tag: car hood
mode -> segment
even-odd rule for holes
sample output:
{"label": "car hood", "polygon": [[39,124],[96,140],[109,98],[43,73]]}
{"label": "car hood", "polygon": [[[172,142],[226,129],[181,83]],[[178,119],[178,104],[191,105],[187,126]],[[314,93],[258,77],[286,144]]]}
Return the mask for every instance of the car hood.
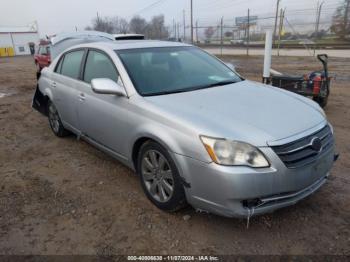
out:
{"label": "car hood", "polygon": [[151,103],[167,117],[175,120],[181,125],[194,128],[199,135],[204,135],[242,141],[258,146],[265,146],[270,142],[283,139],[298,134],[316,126],[325,121],[322,111],[314,102],[309,99],[303,97],[277,88],[246,80],[233,84],[188,92],[148,97],[144,98]]}

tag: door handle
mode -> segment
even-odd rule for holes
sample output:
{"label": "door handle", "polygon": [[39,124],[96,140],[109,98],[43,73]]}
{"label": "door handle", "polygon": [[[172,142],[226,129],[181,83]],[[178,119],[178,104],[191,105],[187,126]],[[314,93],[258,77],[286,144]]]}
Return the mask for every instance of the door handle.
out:
{"label": "door handle", "polygon": [[51,85],[54,89],[57,85],[56,82],[52,82]]}
{"label": "door handle", "polygon": [[79,96],[78,96],[80,101],[84,101],[85,99],[85,94],[84,93],[80,93]]}

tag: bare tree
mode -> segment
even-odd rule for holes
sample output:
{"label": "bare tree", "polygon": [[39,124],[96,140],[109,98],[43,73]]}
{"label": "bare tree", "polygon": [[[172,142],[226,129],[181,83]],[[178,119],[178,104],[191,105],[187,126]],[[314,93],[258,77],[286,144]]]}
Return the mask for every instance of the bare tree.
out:
{"label": "bare tree", "polygon": [[85,27],[85,30],[92,30],[104,32],[112,34],[113,33],[124,33],[124,34],[129,32],[129,24],[127,20],[126,19],[117,16],[113,17],[106,17],[100,18],[102,17],[97,17],[92,20],[92,26],[89,26]]}
{"label": "bare tree", "polygon": [[211,39],[215,32],[213,27],[208,27],[207,29],[206,27],[204,34],[205,32],[205,35],[208,40]]}
{"label": "bare tree", "polygon": [[92,27],[90,27],[88,28],[97,31],[99,31],[109,33],[113,33],[114,29],[113,23],[111,19],[107,17],[102,18],[98,17],[97,17],[92,20]]}
{"label": "bare tree", "polygon": [[123,18],[121,18],[117,16],[113,19],[114,23],[114,33],[118,33],[125,34],[129,32],[129,24],[127,20]]}
{"label": "bare tree", "polygon": [[130,32],[138,34],[145,34],[147,27],[148,26],[147,21],[139,16],[134,16],[130,21],[129,26]]}
{"label": "bare tree", "polygon": [[153,16],[147,27],[146,36],[151,39],[163,39],[168,38],[169,34],[167,27],[165,25],[164,15]]}
{"label": "bare tree", "polygon": [[331,31],[335,33],[339,38],[344,39],[348,36],[350,35],[350,9],[349,5],[350,1],[348,0],[344,0],[344,3],[340,6],[337,9],[333,17],[332,25],[330,29],[331,29]]}
{"label": "bare tree", "polygon": [[138,16],[132,18],[130,23],[125,19],[117,16],[100,18],[101,17],[94,18],[92,21],[92,25],[85,28],[87,30],[93,30],[105,32],[110,33],[126,33],[131,32],[135,33],[144,34],[146,38],[155,39],[164,39],[168,38],[169,34],[168,28],[165,26],[165,22],[164,15],[153,16],[150,22],[148,22],[144,19]]}

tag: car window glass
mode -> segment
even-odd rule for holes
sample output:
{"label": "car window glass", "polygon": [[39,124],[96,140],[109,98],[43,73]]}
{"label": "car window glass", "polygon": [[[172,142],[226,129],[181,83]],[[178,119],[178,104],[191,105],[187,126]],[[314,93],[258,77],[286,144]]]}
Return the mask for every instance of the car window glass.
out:
{"label": "car window glass", "polygon": [[84,51],[82,50],[78,50],[80,51],[75,51],[67,53],[65,55],[62,66],[61,70],[61,74],[69,77],[77,79],[79,78],[81,62],[84,54]]}
{"label": "car window glass", "polygon": [[237,74],[221,62],[205,52],[195,47],[162,47],[158,48],[149,48],[122,50],[118,50],[117,53],[121,59],[138,92],[142,95],[153,95],[180,92],[184,92],[204,88],[209,88],[216,85],[221,86],[221,83],[235,83],[243,80]]}
{"label": "car window glass", "polygon": [[96,51],[89,51],[86,62],[85,70],[84,75],[84,81],[91,84],[91,80],[97,78],[107,78],[112,80],[116,82],[118,82],[118,78],[119,76],[112,61],[106,55]]}
{"label": "car window glass", "polygon": [[60,59],[60,60],[56,67],[55,72],[57,73],[61,73],[62,64],[63,64],[64,57],[63,55]]}
{"label": "car window glass", "polygon": [[41,46],[39,51],[41,55],[47,55],[47,48],[43,46]]}

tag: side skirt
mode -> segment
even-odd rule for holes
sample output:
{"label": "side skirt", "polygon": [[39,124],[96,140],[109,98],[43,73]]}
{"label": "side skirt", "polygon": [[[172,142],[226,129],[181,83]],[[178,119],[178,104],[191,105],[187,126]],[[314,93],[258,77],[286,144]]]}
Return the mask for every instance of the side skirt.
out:
{"label": "side skirt", "polygon": [[88,136],[82,134],[81,133],[80,138],[86,141],[100,150],[104,152],[117,160],[126,166],[134,170],[134,168],[133,166],[128,159],[124,156],[101,144]]}

